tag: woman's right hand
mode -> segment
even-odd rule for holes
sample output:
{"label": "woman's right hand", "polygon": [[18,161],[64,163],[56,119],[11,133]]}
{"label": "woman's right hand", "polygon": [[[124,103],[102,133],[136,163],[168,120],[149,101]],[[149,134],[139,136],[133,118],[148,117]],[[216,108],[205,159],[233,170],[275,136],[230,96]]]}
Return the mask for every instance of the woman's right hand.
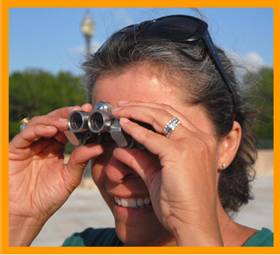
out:
{"label": "woman's right hand", "polygon": [[86,104],[81,107],[77,106],[60,108],[46,115],[32,118],[25,128],[11,141],[9,148],[9,190],[10,194],[9,198],[10,242],[10,246],[29,246],[44,224],[55,211],[60,208],[72,192],[80,183],[84,169],[88,161],[93,158],[100,155],[103,151],[101,145],[92,144],[76,147],[71,154],[68,162],[64,164],[64,148],[67,141],[64,133],[68,128],[67,119],[71,111],[76,110],[91,111],[91,104]]}

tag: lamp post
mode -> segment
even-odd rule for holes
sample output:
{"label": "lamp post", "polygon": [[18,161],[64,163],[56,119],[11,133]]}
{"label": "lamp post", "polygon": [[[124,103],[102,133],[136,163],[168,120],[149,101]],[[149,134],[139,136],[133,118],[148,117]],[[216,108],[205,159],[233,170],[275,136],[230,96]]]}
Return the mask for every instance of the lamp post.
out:
{"label": "lamp post", "polygon": [[86,58],[90,58],[89,57],[91,53],[91,39],[93,35],[95,30],[95,26],[94,22],[91,17],[90,15],[90,11],[88,10],[87,10],[83,19],[81,23],[81,30],[84,36],[86,44],[86,49],[85,47],[86,53]]}

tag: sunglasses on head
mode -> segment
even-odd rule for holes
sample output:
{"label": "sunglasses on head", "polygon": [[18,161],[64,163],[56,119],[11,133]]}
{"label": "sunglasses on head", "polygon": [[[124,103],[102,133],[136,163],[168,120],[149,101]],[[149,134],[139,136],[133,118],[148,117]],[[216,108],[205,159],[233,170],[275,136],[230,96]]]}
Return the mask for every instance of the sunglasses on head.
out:
{"label": "sunglasses on head", "polygon": [[170,15],[172,16],[167,16],[156,19],[145,21],[141,23],[133,25],[123,28],[120,32],[132,34],[133,38],[135,41],[147,38],[156,38],[163,39],[175,42],[186,43],[191,43],[195,42],[202,41],[206,48],[208,53],[214,64],[222,79],[226,85],[228,90],[231,94],[234,108],[235,110],[236,104],[236,96],[231,85],[231,83],[224,69],[219,57],[216,49],[208,31],[208,24],[200,19],[191,16],[183,15]]}

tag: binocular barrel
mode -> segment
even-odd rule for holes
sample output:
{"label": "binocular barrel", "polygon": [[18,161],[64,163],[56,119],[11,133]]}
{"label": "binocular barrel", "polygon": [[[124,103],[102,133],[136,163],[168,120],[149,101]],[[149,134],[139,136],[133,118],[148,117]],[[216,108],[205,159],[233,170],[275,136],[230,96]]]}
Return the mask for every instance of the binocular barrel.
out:
{"label": "binocular barrel", "polygon": [[99,133],[109,131],[112,121],[113,117],[112,115],[104,111],[103,111],[95,110],[97,111],[93,111],[89,116],[88,121],[88,127],[91,132],[95,133]]}
{"label": "binocular barrel", "polygon": [[89,113],[82,111],[75,111],[73,112],[72,112],[69,118],[68,123],[69,129],[71,132],[75,132],[75,133],[79,132],[83,132],[87,130],[88,128],[88,121]]}
{"label": "binocular barrel", "polygon": [[76,111],[72,112],[69,118],[68,124],[69,128],[70,131],[75,133],[82,132],[89,130],[94,133],[99,133],[104,132],[109,130],[112,120],[112,116],[109,114],[105,112],[99,111],[98,110],[91,113],[90,113],[82,111]]}
{"label": "binocular barrel", "polygon": [[102,101],[96,103],[94,110],[91,112],[79,111],[75,111],[71,113],[68,119],[68,124],[69,130],[64,132],[68,139],[73,145],[77,145],[89,143],[94,142],[103,144],[114,143],[120,147],[134,147],[143,148],[143,146],[134,141],[131,136],[123,132],[118,119],[114,118],[111,111],[112,107],[109,103],[103,102]]}

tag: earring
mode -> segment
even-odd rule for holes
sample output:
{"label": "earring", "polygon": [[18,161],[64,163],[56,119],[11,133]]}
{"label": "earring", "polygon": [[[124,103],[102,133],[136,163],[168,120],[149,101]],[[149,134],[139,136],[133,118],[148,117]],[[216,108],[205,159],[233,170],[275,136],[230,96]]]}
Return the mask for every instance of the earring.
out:
{"label": "earring", "polygon": [[222,170],[226,169],[227,166],[226,163],[222,163],[220,169],[222,169]]}

